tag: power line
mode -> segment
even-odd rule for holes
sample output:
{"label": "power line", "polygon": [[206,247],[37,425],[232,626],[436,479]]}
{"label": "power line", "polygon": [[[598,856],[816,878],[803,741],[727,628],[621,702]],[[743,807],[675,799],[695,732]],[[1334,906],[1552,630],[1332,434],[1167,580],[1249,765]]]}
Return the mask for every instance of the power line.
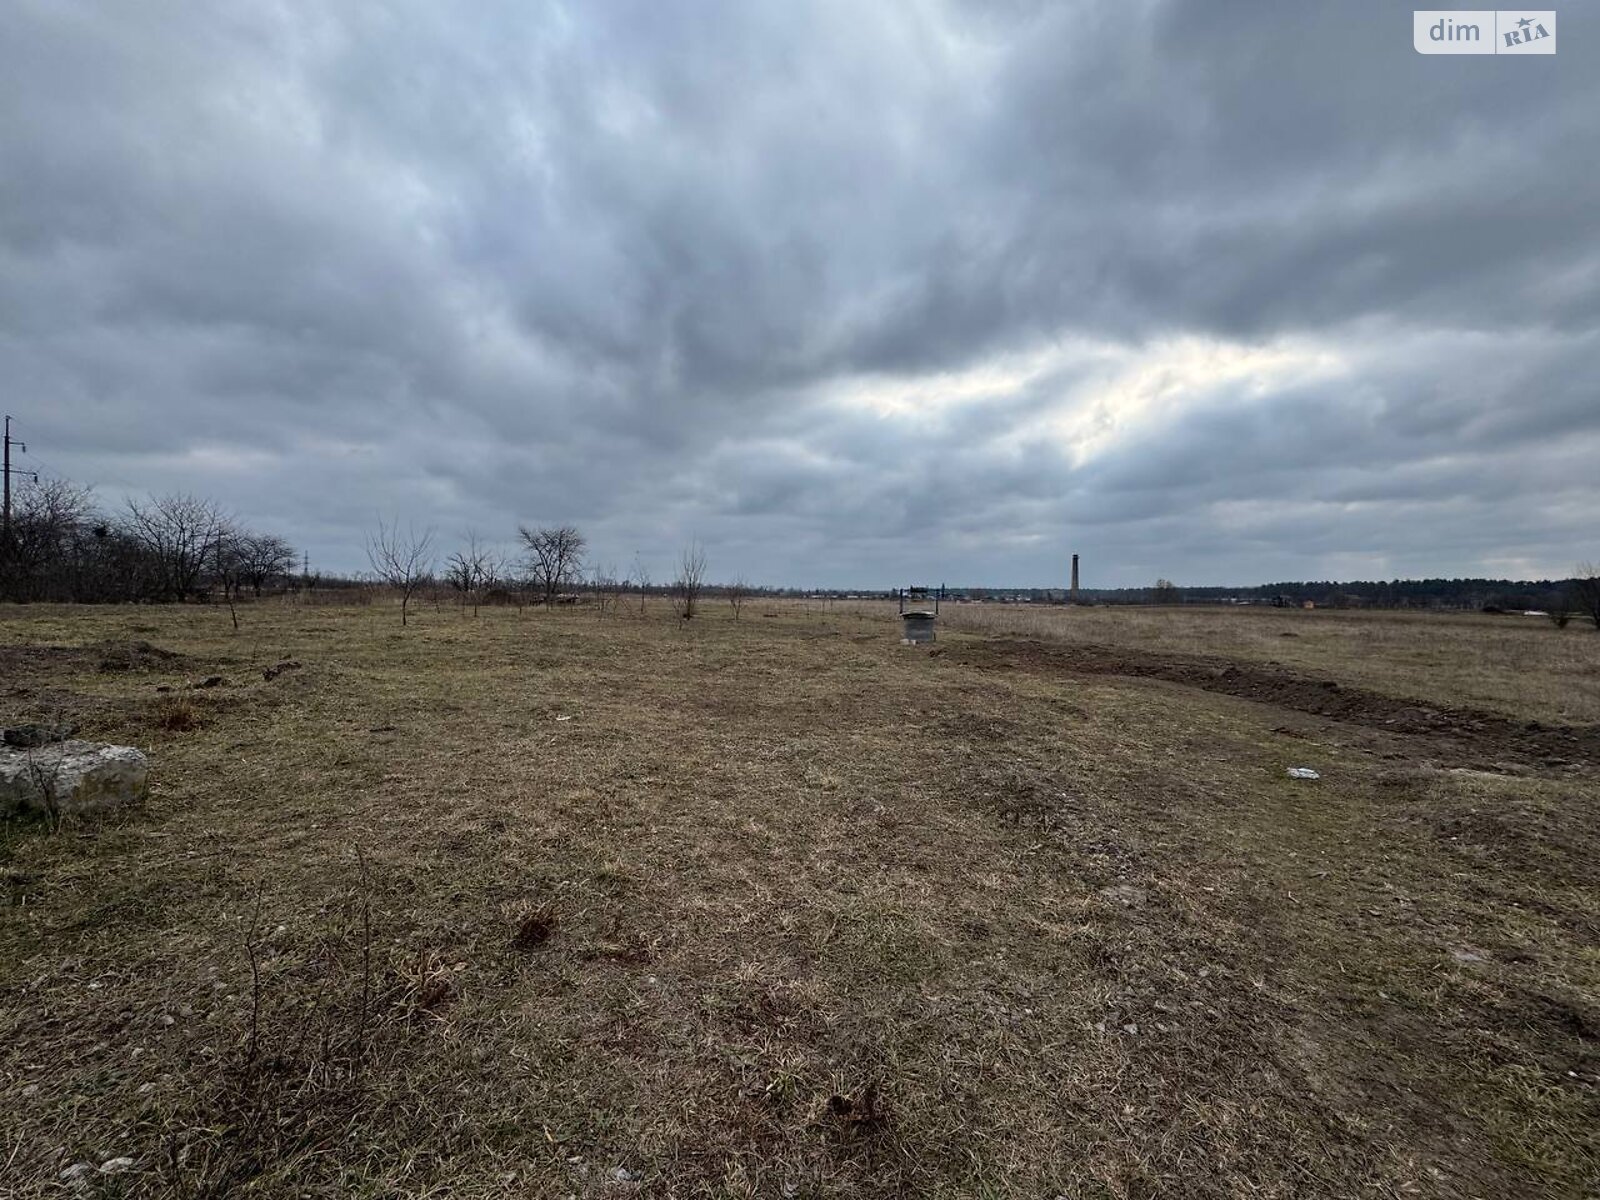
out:
{"label": "power line", "polygon": [[13,468],[11,464],[11,447],[16,444],[25,454],[28,450],[25,444],[11,437],[10,431],[13,418],[8,413],[4,418],[3,457],[3,467],[0,471],[3,476],[3,529],[0,533],[4,544],[9,546],[12,539],[12,506],[11,479],[13,474],[28,476],[37,484],[39,478],[36,472]]}
{"label": "power line", "polygon": [[32,462],[38,464],[42,474],[48,477],[60,479],[66,481],[70,479],[67,473],[52,462],[44,459],[36,453],[31,451],[26,451],[27,455]]}

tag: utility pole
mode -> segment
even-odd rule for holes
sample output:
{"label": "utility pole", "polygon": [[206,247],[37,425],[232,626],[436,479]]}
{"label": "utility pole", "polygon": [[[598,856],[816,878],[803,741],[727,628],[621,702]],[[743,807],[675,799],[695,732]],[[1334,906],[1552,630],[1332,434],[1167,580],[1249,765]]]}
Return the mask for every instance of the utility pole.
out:
{"label": "utility pole", "polygon": [[[11,438],[10,431],[12,417],[8,414],[4,418],[3,454],[3,467],[0,471],[3,476],[3,534],[0,534],[0,546],[9,546],[11,542],[12,524],[11,477],[14,472],[11,463],[11,447],[16,444],[25,454],[28,449],[24,443]],[[37,474],[30,471],[16,470],[16,474],[29,476],[37,483]]]}

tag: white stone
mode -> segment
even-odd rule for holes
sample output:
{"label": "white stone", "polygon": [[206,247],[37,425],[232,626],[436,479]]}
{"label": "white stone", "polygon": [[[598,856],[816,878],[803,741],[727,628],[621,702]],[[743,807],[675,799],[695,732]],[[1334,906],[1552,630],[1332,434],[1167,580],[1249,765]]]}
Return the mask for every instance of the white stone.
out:
{"label": "white stone", "polygon": [[70,740],[27,749],[0,745],[0,814],[27,812],[58,816],[78,815],[117,808],[145,798],[148,792],[146,756],[133,747],[105,745],[81,740]]}

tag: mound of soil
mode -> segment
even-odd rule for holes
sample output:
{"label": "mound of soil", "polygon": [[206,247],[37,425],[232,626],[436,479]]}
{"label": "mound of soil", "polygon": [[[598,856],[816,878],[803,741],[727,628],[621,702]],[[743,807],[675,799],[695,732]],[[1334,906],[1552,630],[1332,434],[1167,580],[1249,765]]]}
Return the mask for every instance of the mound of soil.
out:
{"label": "mound of soil", "polygon": [[103,672],[170,670],[181,661],[184,656],[144,641],[121,642],[108,640],[85,648],[86,652],[99,655],[98,669]]}
{"label": "mound of soil", "polygon": [[1535,721],[1522,722],[1501,715],[1398,698],[1273,666],[1195,655],[1148,652],[1101,646],[997,638],[951,644],[951,658],[981,668],[1151,678],[1291,709],[1340,721],[1448,743],[1457,753],[1479,762],[1513,761],[1544,766],[1575,764],[1600,765],[1600,726],[1554,726]]}
{"label": "mound of soil", "polygon": [[20,645],[0,646],[0,676],[16,678],[50,672],[92,669],[108,673],[178,670],[186,660],[184,655],[154,645],[146,641],[106,640],[84,646]]}

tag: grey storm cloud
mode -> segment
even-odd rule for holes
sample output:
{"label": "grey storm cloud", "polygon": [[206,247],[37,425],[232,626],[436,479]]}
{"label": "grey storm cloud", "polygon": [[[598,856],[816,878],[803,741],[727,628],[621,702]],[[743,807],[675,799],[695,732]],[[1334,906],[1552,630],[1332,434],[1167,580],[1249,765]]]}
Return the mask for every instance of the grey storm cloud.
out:
{"label": "grey storm cloud", "polygon": [[776,583],[888,586],[923,578],[1055,586],[1078,550],[1094,584],[1213,583],[1356,575],[1555,574],[1600,553],[1593,534],[1600,336],[1600,20],[1580,6],[1560,12],[1560,53],[1539,58],[1417,56],[1409,11],[1390,4],[597,4],[128,5],[19,0],[0,9],[0,377],[39,468],[96,484],[103,500],[177,488],[215,495],[250,523],[288,535],[330,570],[362,568],[362,538],[381,515],[508,540],[519,521],[579,523],[600,560],[664,575],[688,538],[706,543],[714,573]]}

